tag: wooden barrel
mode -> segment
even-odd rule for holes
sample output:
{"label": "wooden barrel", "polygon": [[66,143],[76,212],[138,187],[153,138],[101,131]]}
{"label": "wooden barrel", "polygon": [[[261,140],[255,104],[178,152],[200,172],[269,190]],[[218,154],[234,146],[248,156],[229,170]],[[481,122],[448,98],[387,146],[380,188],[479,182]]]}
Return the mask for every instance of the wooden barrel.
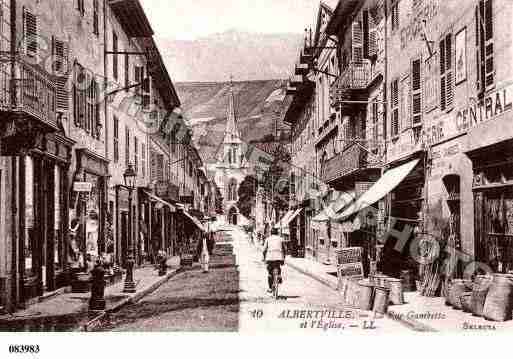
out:
{"label": "wooden barrel", "polygon": [[387,286],[390,290],[390,302],[395,305],[400,305],[404,304],[404,297],[402,281],[401,279],[393,278],[388,278],[387,281]]}
{"label": "wooden barrel", "polygon": [[372,308],[374,287],[372,283],[368,280],[362,280],[358,282],[360,288],[359,289],[359,303],[358,307],[362,310],[371,310]]}
{"label": "wooden barrel", "polygon": [[452,282],[449,293],[449,299],[450,303],[453,307],[453,308],[461,310],[462,309],[461,305],[460,296],[467,291],[466,286],[464,280],[460,279],[453,279]]}
{"label": "wooden barrel", "polygon": [[494,274],[493,280],[490,286],[485,302],[483,310],[483,316],[487,319],[501,322],[512,319],[513,301],[513,276],[506,274]]}
{"label": "wooden barrel", "polygon": [[373,311],[382,314],[386,314],[389,302],[389,295],[390,291],[388,288],[382,287],[375,287],[374,302],[373,307]]}
{"label": "wooden barrel", "polygon": [[485,276],[477,276],[474,282],[472,290],[471,307],[473,316],[483,317],[483,310],[487,294],[489,290],[489,285],[490,287],[492,278]]}
{"label": "wooden barrel", "polygon": [[401,273],[400,277],[402,280],[403,286],[403,290],[406,292],[411,292],[415,291],[415,279],[413,274],[411,270],[402,270]]}

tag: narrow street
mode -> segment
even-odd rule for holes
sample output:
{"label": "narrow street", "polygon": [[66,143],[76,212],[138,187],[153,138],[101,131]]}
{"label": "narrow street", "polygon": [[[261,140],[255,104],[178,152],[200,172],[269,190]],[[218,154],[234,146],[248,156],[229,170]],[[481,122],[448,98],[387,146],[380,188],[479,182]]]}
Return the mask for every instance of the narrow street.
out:
{"label": "narrow street", "polygon": [[[265,266],[261,259],[261,254],[248,240],[247,236],[239,229],[227,233],[224,242],[217,242],[209,273],[202,273],[198,265],[179,274],[139,302],[124,308],[111,316],[103,324],[101,330],[118,331],[238,331],[242,333],[248,333],[276,331],[343,331],[366,330],[373,318],[369,316],[362,316],[356,311],[345,309],[338,293],[317,281],[285,265],[283,272],[284,283],[280,288],[281,295],[277,302],[266,291],[266,275]],[[374,319],[372,331],[404,331],[408,329],[397,322],[387,319]],[[328,318],[328,313],[348,315],[354,319]],[[308,328],[300,328],[303,322],[308,322]],[[326,316],[321,319],[322,312]]]}

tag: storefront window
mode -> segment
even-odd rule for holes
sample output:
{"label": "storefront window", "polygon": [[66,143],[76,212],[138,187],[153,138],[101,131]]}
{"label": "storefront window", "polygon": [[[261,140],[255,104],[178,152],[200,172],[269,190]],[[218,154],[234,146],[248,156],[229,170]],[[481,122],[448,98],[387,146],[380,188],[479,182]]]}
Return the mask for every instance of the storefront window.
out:
{"label": "storefront window", "polygon": [[34,228],[34,208],[35,204],[34,197],[34,164],[31,157],[26,157],[25,164],[24,162],[26,176],[25,181],[25,207],[26,211],[25,216],[25,241],[24,245],[25,267],[25,276],[28,278],[36,276],[35,270],[34,255],[35,254],[36,234]]}
{"label": "storefront window", "polygon": [[92,191],[87,195],[85,219],[86,231],[86,256],[87,266],[89,270],[93,269],[96,261],[100,257],[99,246],[99,226],[100,222],[99,195],[100,186],[98,177],[93,175],[87,174],[86,175],[85,181],[92,184]]}
{"label": "storefront window", "polygon": [[54,166],[54,176],[55,180],[54,184],[55,190],[54,194],[55,210],[54,239],[55,237],[54,252],[54,259],[55,269],[62,269],[62,259],[61,255],[62,251],[61,228],[60,230],[61,222],[61,184],[60,171],[58,166]]}

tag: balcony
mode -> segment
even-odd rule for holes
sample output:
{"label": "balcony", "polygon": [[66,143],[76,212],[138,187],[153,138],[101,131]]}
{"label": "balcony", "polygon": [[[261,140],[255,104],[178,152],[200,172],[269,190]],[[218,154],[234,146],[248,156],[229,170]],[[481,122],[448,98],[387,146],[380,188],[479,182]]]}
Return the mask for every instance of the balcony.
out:
{"label": "balcony", "polygon": [[370,62],[366,61],[361,62],[351,62],[341,75],[334,82],[330,89],[331,104],[334,106],[340,105],[344,101],[367,101],[367,89],[371,80],[371,67]]}
{"label": "balcony", "polygon": [[0,64],[0,115],[3,119],[0,123],[0,130],[2,134],[3,143],[2,154],[7,155],[14,155],[20,150],[33,148],[38,135],[58,130],[56,114],[56,89],[50,75],[39,69],[20,60],[16,60],[14,65],[16,77],[13,79],[11,75],[11,62],[4,62]]}
{"label": "balcony", "polygon": [[322,175],[324,182],[329,183],[334,182],[347,177],[355,175],[363,170],[374,169],[380,169],[379,164],[371,158],[366,150],[356,143],[353,143],[341,153],[332,158],[325,163]]}
{"label": "balcony", "polygon": [[[56,112],[56,89],[50,75],[22,61],[17,60],[15,63],[15,72],[18,76],[14,80],[11,76],[10,62],[5,62],[0,65],[0,111],[6,113],[17,115],[17,117],[34,119],[51,128],[57,129]],[[15,97],[11,93],[11,84],[15,87]],[[14,83],[10,83],[12,79]]]}

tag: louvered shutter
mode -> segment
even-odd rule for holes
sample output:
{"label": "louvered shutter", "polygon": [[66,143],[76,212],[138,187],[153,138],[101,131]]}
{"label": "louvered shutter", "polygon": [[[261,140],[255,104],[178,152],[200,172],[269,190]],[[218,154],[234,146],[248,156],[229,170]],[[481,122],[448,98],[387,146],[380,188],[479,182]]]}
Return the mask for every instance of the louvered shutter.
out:
{"label": "louvered shutter", "polygon": [[453,103],[454,91],[454,66],[453,62],[452,39],[452,34],[448,34],[446,37],[446,47],[445,45],[446,53],[446,66],[445,70],[446,74],[446,106],[448,109],[452,107]]}
{"label": "louvered shutter", "polygon": [[484,0],[484,19],[485,35],[484,39],[485,43],[485,82],[486,88],[493,86],[494,82],[494,55],[493,32],[493,5],[492,0]]}
{"label": "louvered shutter", "polygon": [[417,59],[412,62],[412,99],[411,103],[412,107],[412,119],[413,127],[422,123],[422,101],[421,70],[421,59]]}
{"label": "louvered shutter", "polygon": [[157,157],[155,152],[154,151],[150,151],[151,172],[151,180],[156,180],[157,178]]}
{"label": "louvered shutter", "polygon": [[369,35],[369,57],[377,56],[378,52],[378,33],[377,29],[374,28],[370,30]]}
{"label": "louvered shutter", "polygon": [[361,21],[355,21],[352,25],[352,59],[354,63],[362,64],[363,60],[363,36],[362,25]]}
{"label": "louvered shutter", "polygon": [[53,59],[52,63],[53,71],[55,75],[54,81],[56,88],[56,107],[58,110],[65,111],[69,110],[69,97],[68,84],[69,62],[68,64],[69,56],[69,47],[67,43],[52,36],[52,55]]}
{"label": "louvered shutter", "polygon": [[391,129],[392,137],[398,136],[399,132],[399,96],[398,81],[397,79],[391,82],[391,100],[392,110]]}
{"label": "louvered shutter", "polygon": [[28,56],[33,57],[37,56],[38,48],[38,25],[37,16],[28,11],[24,6],[23,11],[23,31],[25,50],[25,54]]}
{"label": "louvered shutter", "polygon": [[439,48],[440,56],[440,90],[441,110],[444,111],[451,108],[453,104],[454,92],[453,58],[452,43],[452,34],[447,34],[440,42]]}

